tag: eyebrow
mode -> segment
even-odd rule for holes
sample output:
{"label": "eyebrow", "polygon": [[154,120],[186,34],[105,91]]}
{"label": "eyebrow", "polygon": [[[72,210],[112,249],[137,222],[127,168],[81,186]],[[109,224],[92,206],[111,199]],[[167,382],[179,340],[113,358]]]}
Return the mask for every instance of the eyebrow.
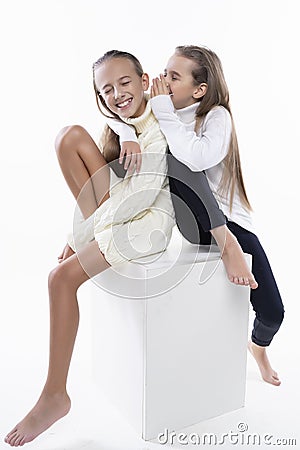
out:
{"label": "eyebrow", "polygon": [[[129,78],[130,80],[130,76],[128,75],[127,75],[120,77],[118,80],[119,82],[126,78]],[[101,89],[103,90],[112,84],[108,83],[104,85]]]}

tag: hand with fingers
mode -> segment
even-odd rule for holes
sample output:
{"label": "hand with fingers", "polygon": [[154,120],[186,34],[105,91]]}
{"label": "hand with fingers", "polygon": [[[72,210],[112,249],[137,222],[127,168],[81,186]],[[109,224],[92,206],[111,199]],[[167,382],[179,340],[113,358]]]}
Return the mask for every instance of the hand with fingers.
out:
{"label": "hand with fingers", "polygon": [[69,245],[70,244],[66,244],[62,252],[58,257],[58,262],[60,263],[66,259],[71,256],[75,253]]}
{"label": "hand with fingers", "polygon": [[160,74],[159,78],[157,77],[152,80],[152,83],[150,91],[150,97],[152,98],[159,95],[171,95],[169,86],[163,74]]}
{"label": "hand with fingers", "polygon": [[119,163],[122,164],[125,156],[124,170],[125,169],[129,175],[133,174],[135,169],[138,174],[141,168],[142,156],[140,147],[138,143],[133,141],[125,141],[121,143],[121,149],[119,157]]}

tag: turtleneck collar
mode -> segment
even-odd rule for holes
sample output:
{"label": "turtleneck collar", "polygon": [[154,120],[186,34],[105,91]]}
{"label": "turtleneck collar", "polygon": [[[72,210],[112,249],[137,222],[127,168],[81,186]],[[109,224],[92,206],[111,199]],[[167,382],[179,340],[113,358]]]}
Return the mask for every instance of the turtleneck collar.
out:
{"label": "turtleneck collar", "polygon": [[186,124],[187,124],[191,123],[195,121],[195,114],[197,109],[199,105],[199,102],[198,102],[184,108],[178,109],[176,111],[177,115],[179,116],[180,120]]}
{"label": "turtleneck collar", "polygon": [[138,134],[140,134],[149,128],[152,124],[156,122],[156,120],[151,108],[151,106],[148,95],[145,95],[146,102],[146,107],[142,115],[138,117],[132,118],[122,118],[123,121],[128,124],[134,126]]}

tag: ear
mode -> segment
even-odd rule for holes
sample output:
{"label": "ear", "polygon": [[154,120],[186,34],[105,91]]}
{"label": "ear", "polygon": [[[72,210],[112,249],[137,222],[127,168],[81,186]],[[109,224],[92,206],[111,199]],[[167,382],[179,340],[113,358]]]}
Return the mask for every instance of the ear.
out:
{"label": "ear", "polygon": [[193,94],[193,98],[198,99],[202,98],[206,93],[207,91],[208,85],[205,83],[201,83],[196,89]]}
{"label": "ear", "polygon": [[142,84],[144,91],[147,91],[149,87],[149,75],[146,73],[145,72],[142,76]]}

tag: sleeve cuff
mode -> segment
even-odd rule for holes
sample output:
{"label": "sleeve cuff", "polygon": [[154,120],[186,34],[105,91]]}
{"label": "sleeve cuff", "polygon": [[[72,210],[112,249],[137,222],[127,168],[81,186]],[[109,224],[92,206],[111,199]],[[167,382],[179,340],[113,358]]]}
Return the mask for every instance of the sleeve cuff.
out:
{"label": "sleeve cuff", "polygon": [[118,121],[115,119],[107,119],[107,125],[118,135],[120,139],[120,143],[122,143],[126,141],[131,141],[138,142],[137,135],[136,137],[135,129],[131,126],[122,122]]}
{"label": "sleeve cuff", "polygon": [[127,133],[122,132],[122,136],[119,137],[120,144],[122,144],[124,142],[129,141],[138,143],[138,140],[136,135],[134,131],[132,133],[126,132]]}
{"label": "sleeve cuff", "polygon": [[159,95],[150,99],[151,107],[154,114],[158,119],[160,115],[162,113],[174,113],[175,109],[172,101],[170,95]]}

